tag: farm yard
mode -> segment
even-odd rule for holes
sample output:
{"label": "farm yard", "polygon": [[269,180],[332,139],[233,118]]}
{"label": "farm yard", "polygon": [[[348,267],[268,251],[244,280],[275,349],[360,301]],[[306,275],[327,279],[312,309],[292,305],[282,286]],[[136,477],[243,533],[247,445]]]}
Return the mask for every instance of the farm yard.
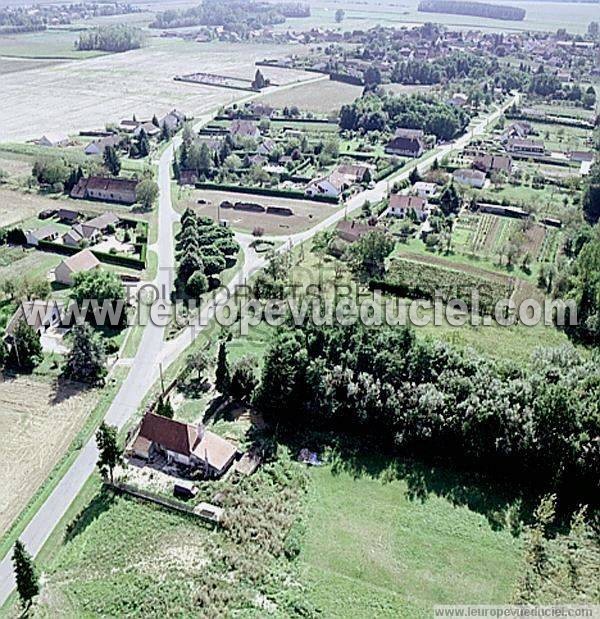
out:
{"label": "farm yard", "polygon": [[54,466],[61,458],[83,425],[98,399],[98,392],[87,390],[77,383],[63,382],[54,382],[46,378],[27,376],[12,378],[5,376],[0,382],[0,475],[3,481],[0,485],[0,529],[5,532],[13,520],[27,504]]}
{"label": "farm yard", "polygon": [[[335,205],[307,200],[301,200],[223,191],[197,190],[183,189],[181,199],[177,202],[180,210],[190,207],[202,216],[208,216],[215,220],[220,216],[221,220],[227,220],[234,229],[249,233],[258,228],[262,229],[266,235],[285,236],[305,230],[313,226],[333,213],[336,209]],[[220,214],[217,211],[218,207],[224,200],[234,204],[238,202],[256,204],[265,207],[274,206],[292,210],[293,215],[283,215],[232,208],[219,208]],[[199,204],[198,200],[204,200],[207,204]]]}

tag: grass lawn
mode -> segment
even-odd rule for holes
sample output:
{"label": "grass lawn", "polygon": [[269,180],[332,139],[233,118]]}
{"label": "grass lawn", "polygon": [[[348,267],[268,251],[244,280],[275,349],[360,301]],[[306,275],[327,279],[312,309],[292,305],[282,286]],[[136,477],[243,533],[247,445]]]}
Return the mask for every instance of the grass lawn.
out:
{"label": "grass lawn", "polygon": [[[303,549],[299,557],[308,589],[308,598],[328,617],[431,617],[433,604],[471,603],[480,604],[509,602],[519,565],[519,541],[506,529],[494,530],[484,515],[431,491],[419,498],[413,497],[411,484],[401,478],[386,483],[381,476],[350,472],[334,472],[330,466],[311,470],[313,494]],[[466,498],[477,496],[478,489],[462,486]],[[421,471],[413,470],[408,472],[418,477]]]}

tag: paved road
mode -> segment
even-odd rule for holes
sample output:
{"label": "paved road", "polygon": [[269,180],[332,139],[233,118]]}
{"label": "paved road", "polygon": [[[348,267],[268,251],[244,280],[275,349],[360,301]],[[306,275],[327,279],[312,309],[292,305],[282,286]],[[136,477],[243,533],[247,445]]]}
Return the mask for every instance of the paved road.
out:
{"label": "paved road", "polygon": [[[36,555],[83,486],[85,482],[92,473],[96,465],[98,454],[93,436],[81,451],[75,461],[26,528],[21,537],[30,553]],[[158,367],[156,361],[163,345],[164,327],[156,326],[150,322],[145,329],[135,358],[127,377],[119,390],[106,414],[106,422],[121,427],[138,408],[144,396],[157,379]],[[172,224],[178,217],[172,207],[170,185],[170,166],[174,146],[170,146],[162,155],[159,162],[159,232],[157,245],[159,269],[154,282],[158,289],[166,291],[167,300],[171,286],[171,270],[174,263]],[[8,553],[0,563],[0,608],[14,587],[14,580],[11,558],[12,553]]]}
{"label": "paved road", "polygon": [[[164,328],[150,321],[144,330],[142,338],[128,375],[112,403],[105,417],[107,423],[121,427],[137,411],[142,400],[158,377],[158,362],[162,362],[165,368],[181,354],[201,331],[197,326],[186,329],[176,338],[164,343]],[[84,447],[73,464],[20,536],[31,554],[36,555],[94,470],[98,455],[93,437]],[[159,229],[158,241],[152,247],[158,254],[158,272],[154,282],[161,292],[161,299],[168,299],[172,284],[174,257],[173,224],[179,217],[172,207],[170,184],[170,166],[176,141],[161,156],[159,162]],[[376,184],[374,188],[360,193],[350,198],[344,208],[336,210],[333,214],[309,230],[281,239],[287,241],[279,250],[286,251],[328,228],[363,205],[366,200],[376,203],[385,197],[392,183],[407,178],[410,170],[406,170]],[[509,103],[490,115],[461,138],[438,149],[418,164],[421,173],[429,168],[435,158],[441,158],[453,150],[463,148],[472,137],[484,133],[489,123],[497,119],[516,99],[518,94]],[[236,234],[244,252],[244,262],[240,271],[228,287],[229,291],[265,265],[265,258],[252,250],[249,246],[253,239],[250,235]],[[0,561],[0,608],[14,588],[14,576],[12,571],[11,552]],[[215,305],[224,301],[228,293],[224,292],[215,299],[215,303],[203,309],[204,325],[214,313]],[[198,120],[201,124],[213,116],[208,115]]]}

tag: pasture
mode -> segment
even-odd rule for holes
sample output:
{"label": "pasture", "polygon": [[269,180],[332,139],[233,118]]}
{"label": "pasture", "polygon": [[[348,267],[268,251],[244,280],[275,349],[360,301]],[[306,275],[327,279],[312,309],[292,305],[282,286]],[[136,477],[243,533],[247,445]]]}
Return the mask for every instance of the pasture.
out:
{"label": "pasture", "polygon": [[98,391],[86,390],[76,383],[64,382],[56,383],[33,376],[23,376],[16,378],[5,377],[0,382],[0,477],[3,481],[0,487],[0,531],[6,531],[15,518],[28,503],[54,467],[58,463],[81,428],[98,399]]}
{"label": "pasture", "polygon": [[307,531],[299,558],[309,600],[327,617],[431,617],[433,604],[499,604],[509,602],[519,567],[520,543],[509,531],[510,501],[491,494],[489,490],[445,471],[409,462],[396,465],[381,458],[358,458],[352,461],[334,460],[334,465],[311,469],[311,499],[307,519]]}

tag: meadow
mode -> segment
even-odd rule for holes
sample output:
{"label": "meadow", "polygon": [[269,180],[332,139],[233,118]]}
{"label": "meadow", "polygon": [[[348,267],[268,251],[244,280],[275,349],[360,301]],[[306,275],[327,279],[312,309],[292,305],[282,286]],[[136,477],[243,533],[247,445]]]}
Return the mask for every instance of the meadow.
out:
{"label": "meadow", "polygon": [[446,471],[409,462],[397,465],[377,457],[371,459],[360,457],[353,461],[334,460],[333,464],[311,470],[310,503],[306,520],[306,535],[299,558],[309,600],[327,617],[431,617],[433,604],[484,603],[508,603],[518,573],[520,556],[520,543],[509,528],[510,501],[494,495],[486,489]]}

